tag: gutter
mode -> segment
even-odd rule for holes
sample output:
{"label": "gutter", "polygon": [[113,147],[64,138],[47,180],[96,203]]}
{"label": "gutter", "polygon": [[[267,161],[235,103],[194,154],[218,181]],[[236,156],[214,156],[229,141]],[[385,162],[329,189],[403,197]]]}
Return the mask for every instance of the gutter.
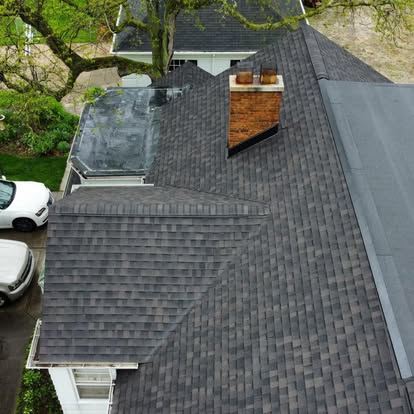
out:
{"label": "gutter", "polygon": [[110,386],[109,396],[108,407],[107,414],[111,414],[113,405],[113,397],[115,386],[115,381],[112,381],[111,388]]}
{"label": "gutter", "polygon": [[[253,54],[257,53],[257,50],[239,51],[184,51],[174,50],[174,56],[179,55],[213,55],[211,54],[218,55],[232,55]],[[111,48],[111,54],[118,55],[118,54],[133,55],[150,55],[153,53],[150,51],[113,51]]]}

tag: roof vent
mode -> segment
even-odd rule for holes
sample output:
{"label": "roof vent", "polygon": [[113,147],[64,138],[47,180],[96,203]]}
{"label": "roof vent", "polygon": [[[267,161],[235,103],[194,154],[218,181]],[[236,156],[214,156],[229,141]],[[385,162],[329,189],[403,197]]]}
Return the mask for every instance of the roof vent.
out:
{"label": "roof vent", "polygon": [[277,75],[277,70],[272,66],[262,65],[259,75],[254,75],[252,63],[244,62],[238,65],[238,70],[237,75],[230,75],[230,116],[228,142],[228,156],[233,155],[273,135],[277,132],[279,120],[281,101],[281,97],[284,87],[282,76]]}

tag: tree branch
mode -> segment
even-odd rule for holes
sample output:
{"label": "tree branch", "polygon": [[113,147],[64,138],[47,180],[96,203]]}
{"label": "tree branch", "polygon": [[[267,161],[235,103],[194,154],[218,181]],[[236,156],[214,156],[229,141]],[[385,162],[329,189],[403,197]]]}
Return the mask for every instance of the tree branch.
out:
{"label": "tree branch", "polygon": [[133,73],[139,73],[148,74],[149,77],[153,76],[154,69],[152,64],[141,62],[134,61],[124,58],[117,56],[105,56],[101,57],[86,59],[82,59],[82,60],[76,69],[75,74],[78,74],[99,69],[114,67],[118,67],[118,73],[122,76]]}
{"label": "tree branch", "polygon": [[237,9],[237,5],[228,3],[226,0],[220,0],[221,11],[237,20],[247,28],[254,31],[263,30],[275,30],[284,26],[292,25],[300,21],[313,16],[322,14],[324,12],[329,9],[340,8],[352,8],[365,7],[376,8],[391,5],[389,6],[394,6],[396,0],[356,0],[342,1],[328,0],[324,1],[320,7],[310,10],[303,14],[285,18],[278,22],[258,23],[253,22],[248,19]]}
{"label": "tree branch", "polygon": [[46,43],[55,55],[69,68],[74,64],[77,64],[83,59],[66,44],[63,39],[56,35],[51,27],[46,20],[41,14],[35,13],[32,10],[25,6],[21,6],[19,16],[23,21],[23,22],[32,26],[42,35],[46,42]]}

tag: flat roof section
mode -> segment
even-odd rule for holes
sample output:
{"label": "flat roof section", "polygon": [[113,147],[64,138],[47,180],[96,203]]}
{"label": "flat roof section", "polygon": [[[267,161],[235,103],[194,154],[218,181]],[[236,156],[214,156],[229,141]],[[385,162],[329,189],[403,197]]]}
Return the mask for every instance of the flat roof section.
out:
{"label": "flat roof section", "polygon": [[324,100],[340,157],[362,233],[396,355],[401,373],[403,378],[411,377],[414,369],[414,162],[414,85],[377,84],[331,81],[322,80],[321,84]]}
{"label": "flat roof section", "polygon": [[87,105],[81,117],[79,133],[75,139],[70,157],[73,167],[81,173],[84,177],[145,175],[151,165],[157,150],[159,134],[159,108],[181,94],[181,89],[151,88],[111,88],[106,91],[105,95],[97,99],[95,103]]}

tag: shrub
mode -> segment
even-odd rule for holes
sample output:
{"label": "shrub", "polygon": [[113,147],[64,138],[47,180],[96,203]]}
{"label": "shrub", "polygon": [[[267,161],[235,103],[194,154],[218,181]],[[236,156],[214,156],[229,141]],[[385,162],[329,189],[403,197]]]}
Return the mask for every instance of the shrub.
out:
{"label": "shrub", "polygon": [[71,141],[74,135],[73,128],[73,127],[66,125],[61,125],[48,132],[53,138],[56,143],[60,142],[61,141]]}
{"label": "shrub", "polygon": [[[24,369],[23,373],[22,382],[17,402],[16,414],[61,414],[62,410],[53,385],[48,372],[45,370],[34,370]],[[31,339],[26,349],[26,360],[29,353],[31,341]]]}
{"label": "shrub", "polygon": [[49,133],[44,133],[43,135],[39,135],[33,132],[27,132],[23,137],[23,141],[32,151],[38,155],[44,155],[53,150],[56,144],[54,140],[55,137]]}
{"label": "shrub", "polygon": [[56,147],[59,152],[64,154],[69,152],[70,148],[70,144],[69,143],[65,141],[62,141],[58,143]]}
{"label": "shrub", "polygon": [[13,141],[19,141],[34,153],[39,154],[45,154],[54,149],[59,142],[64,141],[70,141],[73,137],[75,133],[78,120],[77,117],[65,111],[61,104],[51,97],[38,94],[39,93],[19,93],[12,91],[0,91],[0,113],[5,115],[5,129],[0,132],[0,145]]}
{"label": "shrub", "polygon": [[28,126],[23,125],[18,118],[18,115],[13,112],[9,110],[1,110],[0,108],[0,112],[5,116],[5,120],[3,121],[5,125],[5,129],[0,131],[0,144],[3,143],[15,140],[29,130]]}
{"label": "shrub", "polygon": [[97,99],[105,94],[105,90],[103,88],[99,87],[93,87],[89,88],[84,91],[84,95],[82,99],[83,101],[88,103],[93,104],[96,100]]}

